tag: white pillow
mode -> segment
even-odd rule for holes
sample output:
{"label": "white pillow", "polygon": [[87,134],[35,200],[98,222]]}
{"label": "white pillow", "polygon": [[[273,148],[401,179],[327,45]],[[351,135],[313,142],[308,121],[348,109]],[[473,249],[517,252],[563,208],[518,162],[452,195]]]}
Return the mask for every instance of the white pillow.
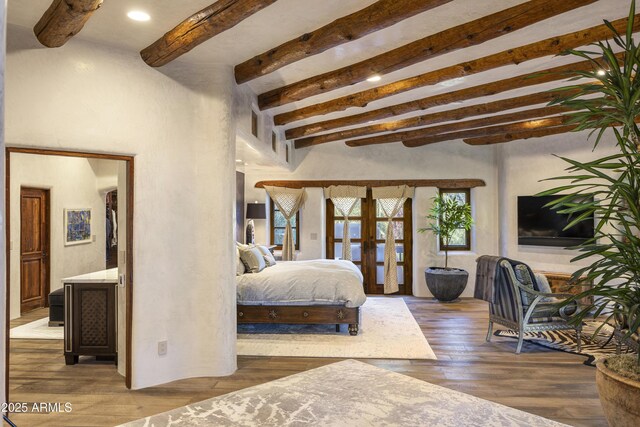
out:
{"label": "white pillow", "polygon": [[243,262],[248,272],[253,273],[258,273],[266,267],[266,263],[264,257],[258,248],[252,247],[247,249],[239,248],[241,261]]}
{"label": "white pillow", "polygon": [[259,249],[263,256],[265,260],[266,266],[268,267],[276,265],[276,261],[273,255],[266,246],[255,246]]}
{"label": "white pillow", "polygon": [[246,272],[245,264],[241,261],[239,248],[237,246],[236,249],[236,276],[240,276]]}

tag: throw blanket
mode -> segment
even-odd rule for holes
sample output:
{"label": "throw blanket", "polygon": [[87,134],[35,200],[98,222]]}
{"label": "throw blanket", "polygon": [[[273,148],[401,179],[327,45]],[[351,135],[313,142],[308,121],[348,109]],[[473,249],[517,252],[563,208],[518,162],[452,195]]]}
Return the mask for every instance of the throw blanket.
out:
{"label": "throw blanket", "polygon": [[494,287],[496,280],[500,280],[501,272],[499,268],[499,262],[506,258],[495,256],[483,255],[476,260],[477,264],[476,271],[476,278],[474,294],[474,298],[483,300],[493,304],[495,302]]}
{"label": "throw blanket", "polygon": [[362,284],[363,276],[357,267],[351,261],[339,260],[311,260],[301,261],[278,262],[275,266],[268,267],[258,273],[252,274],[245,274],[236,277],[237,289],[237,304],[252,305],[324,305],[337,304],[349,307],[359,307],[365,302],[366,298]]}
{"label": "throw blanket", "polygon": [[539,286],[535,275],[528,265],[518,261],[503,257],[483,255],[477,259],[476,280],[474,294],[474,298],[481,299],[490,303],[495,303],[495,286],[502,281],[508,281],[507,273],[500,266],[500,262],[504,260],[508,262],[514,267],[517,265],[525,265],[533,282],[534,290],[539,291]]}

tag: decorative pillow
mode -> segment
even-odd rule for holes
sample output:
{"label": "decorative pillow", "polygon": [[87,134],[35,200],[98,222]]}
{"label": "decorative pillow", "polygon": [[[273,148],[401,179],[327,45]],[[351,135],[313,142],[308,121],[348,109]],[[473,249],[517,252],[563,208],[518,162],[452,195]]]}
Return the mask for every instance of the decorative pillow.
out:
{"label": "decorative pillow", "polygon": [[[543,293],[553,293],[547,278],[544,274],[538,273],[534,273],[537,286],[538,290]],[[555,297],[543,297],[541,302],[556,302],[561,301]]]}
{"label": "decorative pillow", "polygon": [[244,263],[241,261],[239,248],[237,246],[236,248],[236,275],[238,276],[243,274],[247,271],[246,270]]}
{"label": "decorative pillow", "polygon": [[276,265],[276,261],[273,255],[266,246],[255,246],[260,250],[265,260],[267,268],[268,267]]}
{"label": "decorative pillow", "polygon": [[[532,279],[527,266],[523,264],[519,264],[515,266],[514,271],[516,277],[521,284],[533,290],[537,290]],[[523,306],[528,306],[532,303],[535,298],[535,296],[524,291],[520,291]]]}
{"label": "decorative pillow", "polygon": [[266,267],[266,263],[264,258],[262,254],[258,248],[254,247],[250,247],[246,249],[242,248],[239,249],[240,253],[240,257],[247,270],[247,272],[252,273],[257,273],[261,271]]}

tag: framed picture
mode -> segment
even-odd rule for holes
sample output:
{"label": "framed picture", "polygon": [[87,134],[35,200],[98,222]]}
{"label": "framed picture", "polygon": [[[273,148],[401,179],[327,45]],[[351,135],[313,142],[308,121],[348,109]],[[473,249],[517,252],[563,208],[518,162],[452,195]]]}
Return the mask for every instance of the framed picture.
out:
{"label": "framed picture", "polygon": [[90,208],[85,209],[64,209],[65,246],[89,243],[91,243],[92,238],[91,231],[91,225],[92,213]]}

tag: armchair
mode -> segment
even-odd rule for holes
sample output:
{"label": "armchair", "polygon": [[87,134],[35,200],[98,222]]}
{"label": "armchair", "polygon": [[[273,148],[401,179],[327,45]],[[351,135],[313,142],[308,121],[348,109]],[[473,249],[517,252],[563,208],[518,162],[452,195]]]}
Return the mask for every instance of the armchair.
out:
{"label": "armchair", "polygon": [[494,322],[500,324],[518,332],[518,342],[516,350],[516,355],[521,352],[525,332],[576,329],[578,350],[581,351],[581,325],[574,326],[568,323],[570,319],[578,310],[578,306],[575,301],[566,305],[562,304],[564,299],[572,296],[568,294],[556,294],[540,292],[528,266],[524,264],[501,259],[497,267],[502,270],[504,280],[496,281],[494,291],[494,302],[489,304],[489,326],[486,340],[490,341]]}

